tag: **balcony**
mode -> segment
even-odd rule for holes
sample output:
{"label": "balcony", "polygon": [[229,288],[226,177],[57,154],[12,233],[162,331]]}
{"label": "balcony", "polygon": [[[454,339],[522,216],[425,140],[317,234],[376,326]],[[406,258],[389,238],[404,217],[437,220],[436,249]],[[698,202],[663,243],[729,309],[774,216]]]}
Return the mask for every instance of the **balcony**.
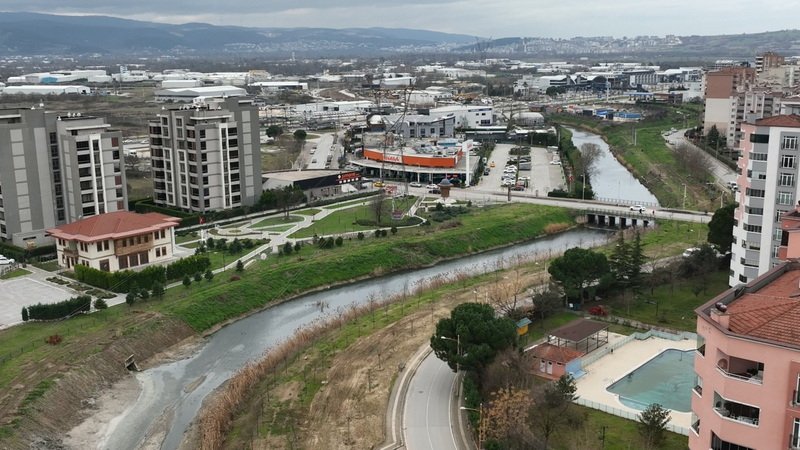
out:
{"label": "balcony", "polygon": [[142,252],[146,252],[154,247],[152,240],[148,240],[147,242],[143,242],[125,246],[115,245],[114,252],[115,256],[122,256]]}
{"label": "balcony", "polygon": [[792,394],[792,397],[790,403],[791,407],[796,408],[800,408],[800,392],[796,390],[794,390]]}
{"label": "balcony", "polygon": [[702,397],[702,386],[700,385],[695,385],[693,389],[694,391],[698,396]]}
{"label": "balcony", "polygon": [[692,423],[691,427],[694,432],[699,435],[700,427],[700,421],[698,418],[696,421]]}
{"label": "balcony", "polygon": [[[763,384],[763,377],[764,365],[760,362],[729,356],[719,351],[720,355],[717,364],[717,370],[725,376],[731,378],[746,382],[757,384]],[[744,266],[749,266],[745,261]]]}
{"label": "balcony", "polygon": [[740,403],[722,398],[716,391],[714,394],[714,411],[720,416],[726,419],[752,426],[758,426],[759,423],[760,409],[756,407]]}

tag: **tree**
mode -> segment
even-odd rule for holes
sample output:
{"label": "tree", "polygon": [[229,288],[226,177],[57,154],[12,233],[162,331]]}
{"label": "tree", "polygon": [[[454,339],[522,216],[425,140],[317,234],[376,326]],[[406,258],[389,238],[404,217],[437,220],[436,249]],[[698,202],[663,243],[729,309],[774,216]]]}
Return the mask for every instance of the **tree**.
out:
{"label": "tree", "polygon": [[270,125],[266,130],[266,136],[274,138],[280,136],[283,132],[283,130],[281,126],[277,125]]}
{"label": "tree", "polygon": [[380,226],[384,218],[389,212],[390,206],[388,202],[384,201],[386,197],[385,193],[382,189],[377,196],[373,197],[369,204],[369,209],[373,216],[377,226]]}
{"label": "tree", "polygon": [[343,244],[343,238],[340,236],[338,236],[335,241],[336,246],[341,247]]}
{"label": "tree", "polygon": [[199,282],[203,279],[202,274],[201,272],[195,272],[193,278],[195,282]]}
{"label": "tree", "polygon": [[27,322],[29,319],[29,315],[28,311],[26,307],[23,307],[22,310],[21,314],[22,316],[22,320],[23,322]]}
{"label": "tree", "polygon": [[207,269],[204,275],[205,279],[210,282],[211,281],[213,280],[214,276],[214,275],[213,271],[209,268],[210,269]]}
{"label": "tree", "polygon": [[575,394],[576,388],[574,379],[568,375],[564,375],[556,382],[552,382],[539,389],[534,396],[534,404],[529,413],[529,418],[538,430],[544,442],[544,448],[548,448],[549,439],[559,430],[567,426],[574,429],[582,425],[584,418],[575,408],[572,402],[577,398]]}
{"label": "tree", "polygon": [[568,298],[578,299],[581,303],[585,296],[586,288],[599,280],[610,272],[606,255],[577,247],[566,251],[563,256],[556,258],[549,267],[548,271],[554,279],[561,283],[565,290]]}
{"label": "tree", "polygon": [[164,287],[160,282],[156,282],[151,286],[152,292],[152,296],[158,298],[159,298],[163,297],[164,293]]}
{"label": "tree", "polygon": [[150,296],[150,292],[145,288],[141,288],[138,292],[139,297],[144,300],[148,299]]}
{"label": "tree", "polygon": [[[108,308],[107,302],[104,299],[100,298],[95,300],[94,305],[95,309],[98,310],[103,310]],[[23,316],[23,320],[25,320],[24,318]]]}
{"label": "tree", "polygon": [[228,251],[232,254],[237,254],[242,251],[242,243],[237,239],[239,238],[235,238],[232,242],[230,246],[228,247]]}
{"label": "tree", "polygon": [[234,269],[238,272],[243,272],[244,270],[244,265],[242,261],[240,260],[238,260],[236,264],[236,269]]}
{"label": "tree", "polygon": [[189,276],[187,275],[185,275],[183,279],[182,283],[187,289],[191,284],[191,280]]}
{"label": "tree", "polygon": [[288,256],[289,255],[291,254],[293,250],[293,246],[291,242],[286,242],[283,247],[283,253]]}
{"label": "tree", "polygon": [[575,169],[578,174],[584,174],[590,179],[595,173],[597,169],[597,161],[602,157],[602,152],[598,144],[590,143],[585,143],[581,145],[578,155],[578,160]]}
{"label": "tree", "polygon": [[282,189],[276,190],[275,195],[276,207],[283,212],[285,219],[289,220],[289,212],[291,208],[304,202],[305,200],[305,196],[301,188],[294,186],[286,186]]}
{"label": "tree", "polygon": [[307,133],[306,131],[302,129],[297,129],[293,134],[294,139],[298,141],[304,141],[307,137]]}
{"label": "tree", "polygon": [[208,248],[209,249],[214,249],[215,245],[215,241],[213,237],[208,237],[206,241],[206,245]]}
{"label": "tree", "polygon": [[133,306],[136,300],[137,296],[135,292],[131,291],[126,294],[126,304],[127,304],[131,307]]}
{"label": "tree", "polygon": [[717,129],[716,125],[712,125],[708,132],[706,136],[706,141],[707,145],[712,146],[719,146],[720,144],[724,145],[721,140],[722,139],[718,129]]}
{"label": "tree", "polygon": [[296,241],[294,245],[294,249],[295,253],[299,253],[302,247],[302,245],[300,241]]}
{"label": "tree", "polygon": [[358,232],[357,234],[357,238],[358,240],[362,240],[366,237],[365,236],[363,232]]}
{"label": "tree", "polygon": [[707,238],[708,242],[714,244],[721,253],[725,253],[731,250],[731,246],[733,241],[734,211],[738,204],[732,203],[716,210],[711,220],[708,225],[709,229]]}
{"label": "tree", "polygon": [[609,268],[614,277],[617,282],[624,283],[628,270],[627,266],[629,261],[630,249],[631,245],[625,241],[624,231],[620,231],[618,234],[618,239],[608,259],[609,264]]}
{"label": "tree", "polygon": [[669,421],[669,410],[665,409],[658,403],[652,403],[637,417],[639,421],[637,425],[638,431],[644,442],[646,448],[659,448],[665,440],[666,425]]}
{"label": "tree", "polygon": [[438,358],[446,362],[451,369],[456,370],[460,368],[465,370],[478,371],[488,365],[501,350],[515,345],[517,336],[514,322],[507,318],[497,318],[493,309],[490,305],[474,303],[464,303],[453,309],[449,318],[441,319],[436,326],[436,332],[431,338],[431,347]]}
{"label": "tree", "polygon": [[486,438],[501,441],[507,441],[515,431],[526,427],[526,412],[531,403],[530,390],[510,387],[506,387],[493,392],[490,397],[491,401],[484,409],[481,426],[486,430]]}

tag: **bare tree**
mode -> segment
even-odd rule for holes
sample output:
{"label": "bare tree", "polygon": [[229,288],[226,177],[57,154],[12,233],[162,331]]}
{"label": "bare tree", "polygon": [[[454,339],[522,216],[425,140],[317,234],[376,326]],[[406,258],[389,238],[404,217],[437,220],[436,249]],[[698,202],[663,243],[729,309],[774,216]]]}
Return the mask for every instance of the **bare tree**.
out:
{"label": "bare tree", "polygon": [[705,157],[700,151],[693,149],[684,143],[675,147],[674,154],[679,167],[685,171],[688,175],[697,180],[702,181],[709,179],[710,174]]}
{"label": "bare tree", "polygon": [[600,148],[597,144],[589,143],[585,143],[580,146],[580,152],[579,160],[575,162],[577,163],[576,171],[582,174],[586,174],[587,177],[591,178],[595,173],[597,169],[597,163],[602,155],[602,152]]}
{"label": "bare tree", "polygon": [[390,206],[385,202],[386,196],[385,192],[381,189],[380,193],[373,198],[370,204],[370,210],[372,213],[376,223],[379,227],[386,215]]}

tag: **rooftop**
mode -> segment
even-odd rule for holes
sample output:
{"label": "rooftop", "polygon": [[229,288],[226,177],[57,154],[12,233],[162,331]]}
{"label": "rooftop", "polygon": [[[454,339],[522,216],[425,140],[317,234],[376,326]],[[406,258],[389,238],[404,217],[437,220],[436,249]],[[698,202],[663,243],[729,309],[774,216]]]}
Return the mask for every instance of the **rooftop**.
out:
{"label": "rooftop", "polygon": [[69,240],[76,240],[84,242],[93,242],[108,239],[113,239],[134,236],[176,226],[181,219],[157,213],[140,214],[128,211],[118,211],[93,216],[67,224],[47,230],[48,234],[54,237]]}
{"label": "rooftop", "polygon": [[579,319],[573,321],[554,330],[549,333],[552,336],[574,342],[579,342],[591,336],[600,331],[609,327],[609,324],[586,319]]}
{"label": "rooftop", "polygon": [[566,347],[559,347],[555,345],[547,343],[543,343],[530,350],[529,354],[534,357],[555,362],[559,362],[565,364],[579,357],[584,355],[584,353],[580,351]]}
{"label": "rooftop", "polygon": [[755,123],[758,126],[783,127],[791,127],[800,128],[800,115],[778,115],[756,120]]}

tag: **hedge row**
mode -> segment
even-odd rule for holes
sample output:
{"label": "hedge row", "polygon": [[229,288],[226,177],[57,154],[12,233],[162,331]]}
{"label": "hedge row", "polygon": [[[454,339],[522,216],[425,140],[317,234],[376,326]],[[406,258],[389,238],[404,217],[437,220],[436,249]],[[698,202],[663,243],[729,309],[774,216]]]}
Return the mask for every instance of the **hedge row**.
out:
{"label": "hedge row", "polygon": [[138,271],[126,270],[115,272],[107,272],[81,265],[75,266],[75,276],[77,280],[90,285],[120,293],[125,293],[140,288],[150,289],[155,283],[165,284],[169,280],[177,280],[189,275],[199,272],[203,272],[210,267],[210,261],[208,257],[200,255],[183,258],[167,266],[150,266]]}
{"label": "hedge row", "polygon": [[19,261],[24,261],[32,257],[51,255],[56,255],[56,245],[40,246],[29,249],[24,249],[13,245],[7,242],[0,242],[0,254],[10,258],[13,258]]}
{"label": "hedge row", "polygon": [[[74,297],[61,302],[50,304],[41,304],[41,303],[23,308],[27,310],[27,320],[56,320],[72,316],[78,313],[89,312],[91,305],[91,296],[84,295],[82,296]],[[25,319],[25,311],[23,311],[23,319]]]}

